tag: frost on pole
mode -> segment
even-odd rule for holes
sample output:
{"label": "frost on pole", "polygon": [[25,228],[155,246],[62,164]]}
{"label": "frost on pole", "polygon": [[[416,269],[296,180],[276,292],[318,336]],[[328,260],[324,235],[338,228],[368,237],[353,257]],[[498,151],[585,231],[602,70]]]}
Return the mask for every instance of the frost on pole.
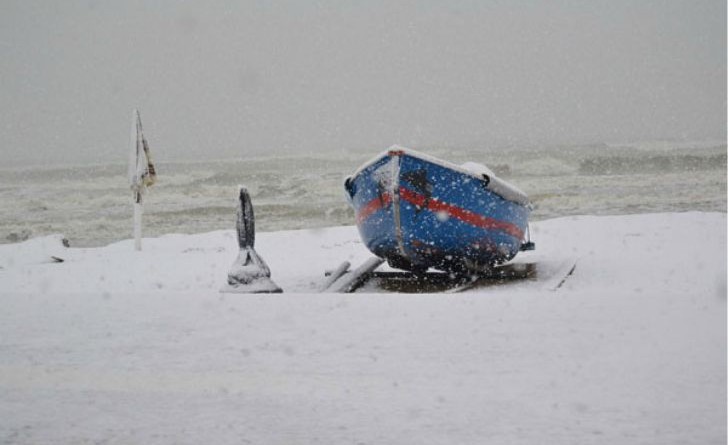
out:
{"label": "frost on pole", "polygon": [[131,131],[130,147],[129,180],[131,189],[133,193],[134,221],[134,228],[135,250],[141,250],[142,215],[143,215],[143,197],[148,187],[152,186],[156,180],[156,171],[152,162],[148,143],[144,136],[139,112],[135,109],[133,113]]}

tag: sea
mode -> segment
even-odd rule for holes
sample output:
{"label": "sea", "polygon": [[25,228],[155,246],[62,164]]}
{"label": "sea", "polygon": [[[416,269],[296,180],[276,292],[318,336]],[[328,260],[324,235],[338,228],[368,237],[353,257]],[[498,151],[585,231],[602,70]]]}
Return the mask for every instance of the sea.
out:
{"label": "sea", "polygon": [[[486,165],[500,177],[527,193],[534,204],[531,221],[579,215],[607,215],[693,211],[726,212],[726,142],[660,142],[623,144],[603,144],[551,146],[445,147],[413,147],[419,151],[456,163],[475,162]],[[354,224],[354,213],[347,201],[343,181],[362,164],[388,148],[380,147],[370,151],[297,154],[180,162],[156,159],[157,181],[144,198],[144,237],[155,237],[167,234],[188,234],[235,228],[238,185],[248,187],[253,202],[257,231],[272,231],[319,228]],[[62,234],[74,247],[98,247],[133,237],[132,198],[124,162],[104,165],[32,166],[0,169],[0,243],[12,243],[47,234]]]}

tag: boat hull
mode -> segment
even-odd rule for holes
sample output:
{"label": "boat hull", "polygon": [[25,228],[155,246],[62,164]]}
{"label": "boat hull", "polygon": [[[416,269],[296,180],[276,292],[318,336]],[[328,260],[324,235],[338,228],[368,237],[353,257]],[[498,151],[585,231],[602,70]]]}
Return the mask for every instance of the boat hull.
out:
{"label": "boat hull", "polygon": [[346,187],[356,214],[356,220],[360,235],[367,248],[376,255],[386,259],[394,267],[422,272],[430,267],[442,270],[474,270],[485,269],[512,259],[520,250],[526,234],[530,207],[527,203],[506,199],[489,188],[490,178],[486,175],[476,175],[438,160],[403,150],[390,150],[362,168],[346,181]]}

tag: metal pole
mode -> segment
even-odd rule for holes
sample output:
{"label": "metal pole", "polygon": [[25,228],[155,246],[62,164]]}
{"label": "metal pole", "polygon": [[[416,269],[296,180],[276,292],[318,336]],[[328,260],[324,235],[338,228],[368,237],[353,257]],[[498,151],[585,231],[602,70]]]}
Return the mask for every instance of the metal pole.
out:
{"label": "metal pole", "polygon": [[136,251],[141,251],[142,249],[141,239],[142,229],[142,219],[143,211],[142,196],[141,192],[135,192],[135,197],[133,206],[134,208],[134,237],[135,241],[134,246]]}

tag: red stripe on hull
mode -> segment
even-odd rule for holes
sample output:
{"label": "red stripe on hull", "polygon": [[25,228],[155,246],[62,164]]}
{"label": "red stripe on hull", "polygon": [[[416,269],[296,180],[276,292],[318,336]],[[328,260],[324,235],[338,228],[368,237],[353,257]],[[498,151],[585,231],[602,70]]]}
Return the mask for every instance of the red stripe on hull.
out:
{"label": "red stripe on hull", "polygon": [[[399,191],[399,196],[403,200],[419,207],[426,207],[427,210],[436,213],[444,212],[448,217],[452,217],[473,226],[489,230],[500,230],[520,240],[523,240],[523,231],[519,229],[516,225],[481,215],[460,207],[440,201],[434,198],[427,199],[424,195],[419,194],[400,186]],[[386,207],[392,202],[392,196],[388,193],[384,193],[379,197],[375,198],[363,206],[357,213],[357,224],[361,223],[374,213],[379,210]]]}
{"label": "red stripe on hull", "polygon": [[386,207],[392,202],[392,198],[390,194],[385,192],[381,196],[374,199],[369,202],[357,212],[357,225],[365,220],[372,214],[381,209]]}
{"label": "red stripe on hull", "polygon": [[424,195],[419,194],[400,186],[399,193],[401,199],[419,207],[425,207],[429,210],[436,213],[443,212],[448,215],[473,226],[489,230],[499,230],[519,239],[523,239],[523,232],[516,225],[481,215],[460,207],[440,201],[434,198],[427,199]]}

